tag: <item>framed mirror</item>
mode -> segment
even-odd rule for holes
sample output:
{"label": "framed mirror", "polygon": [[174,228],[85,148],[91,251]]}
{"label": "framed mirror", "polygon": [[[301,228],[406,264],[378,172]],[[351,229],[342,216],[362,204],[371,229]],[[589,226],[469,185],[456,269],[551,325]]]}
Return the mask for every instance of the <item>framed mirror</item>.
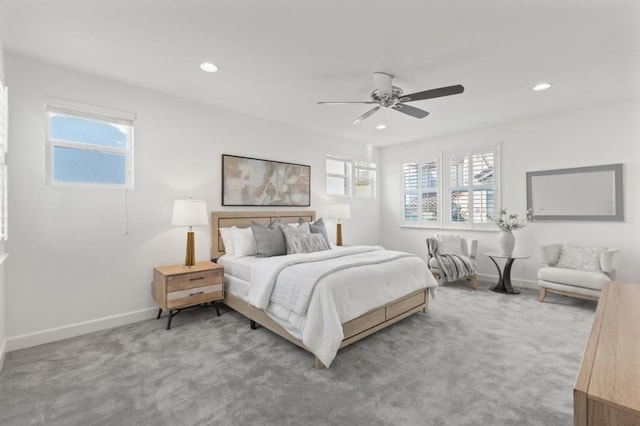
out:
{"label": "framed mirror", "polygon": [[533,220],[561,220],[610,221],[624,221],[622,164],[526,172],[527,190],[527,208]]}

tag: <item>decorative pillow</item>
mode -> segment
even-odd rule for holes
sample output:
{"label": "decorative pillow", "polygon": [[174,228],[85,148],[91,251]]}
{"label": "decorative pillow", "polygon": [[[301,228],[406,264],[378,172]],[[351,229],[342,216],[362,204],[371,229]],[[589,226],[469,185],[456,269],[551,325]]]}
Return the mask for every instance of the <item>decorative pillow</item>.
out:
{"label": "decorative pillow", "polygon": [[451,254],[464,255],[464,252],[462,248],[462,239],[459,235],[449,234],[436,234],[436,238],[438,241],[438,250],[439,254],[445,254],[449,255]]}
{"label": "decorative pillow", "polygon": [[230,255],[235,254],[235,248],[233,244],[233,239],[232,235],[235,229],[238,229],[234,226],[230,228],[226,227],[224,228],[219,228],[220,235],[222,239],[225,250],[225,254]]}
{"label": "decorative pillow", "polygon": [[597,245],[571,244],[564,244],[561,248],[559,260],[555,266],[557,267],[587,271],[592,271],[596,272],[601,270],[600,259],[605,248]]}
{"label": "decorative pillow", "polygon": [[252,256],[256,254],[256,246],[255,241],[252,230],[249,226],[249,228],[237,228],[232,230],[232,236],[233,244],[236,256]]}
{"label": "decorative pillow", "polygon": [[309,222],[305,222],[304,219],[300,218],[299,221],[300,224],[309,223],[310,232],[316,234],[318,233],[322,235],[327,245],[330,246],[330,243],[326,227],[322,218],[318,218],[315,222],[311,223]]}
{"label": "decorative pillow", "polygon": [[256,248],[256,257],[267,257],[283,255],[287,254],[287,250],[284,236],[282,231],[280,228],[281,223],[280,219],[277,219],[267,227],[261,225],[255,222],[251,222],[251,228],[255,240]]}
{"label": "decorative pillow", "polygon": [[304,223],[295,228],[288,226],[282,225],[280,227],[285,239],[287,254],[292,254],[291,247],[290,248],[292,235],[303,234],[311,234],[308,223]]}
{"label": "decorative pillow", "polygon": [[317,234],[309,233],[291,233],[287,241],[287,254],[308,253],[326,250],[329,250],[329,246],[322,235],[318,233]]}

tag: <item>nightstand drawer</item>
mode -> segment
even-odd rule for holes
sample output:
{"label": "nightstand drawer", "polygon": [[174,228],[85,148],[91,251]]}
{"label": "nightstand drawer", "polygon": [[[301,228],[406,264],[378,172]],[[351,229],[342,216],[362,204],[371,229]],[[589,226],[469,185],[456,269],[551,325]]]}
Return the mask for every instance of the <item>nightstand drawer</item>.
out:
{"label": "nightstand drawer", "polygon": [[202,287],[223,283],[223,275],[222,270],[217,269],[215,270],[203,271],[177,275],[167,277],[167,293],[177,292],[183,290],[192,289],[198,287]]}
{"label": "nightstand drawer", "polygon": [[183,306],[192,305],[214,300],[218,300],[223,298],[223,284],[223,283],[198,287],[167,293],[167,308],[171,309]]}

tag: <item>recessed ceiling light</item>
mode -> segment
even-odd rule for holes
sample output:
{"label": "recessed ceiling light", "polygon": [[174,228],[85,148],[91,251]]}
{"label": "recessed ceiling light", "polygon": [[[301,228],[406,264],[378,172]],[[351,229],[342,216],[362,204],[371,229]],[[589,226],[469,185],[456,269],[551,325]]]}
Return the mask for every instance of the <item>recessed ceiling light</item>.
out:
{"label": "recessed ceiling light", "polygon": [[203,62],[200,66],[200,67],[203,71],[212,73],[218,71],[218,67],[214,64],[209,62]]}
{"label": "recessed ceiling light", "polygon": [[381,124],[377,126],[376,125],[376,129],[381,130],[386,129],[386,125],[382,124]]}
{"label": "recessed ceiling light", "polygon": [[535,91],[541,91],[549,89],[552,85],[551,83],[543,82],[545,83],[540,83],[534,86],[533,89]]}

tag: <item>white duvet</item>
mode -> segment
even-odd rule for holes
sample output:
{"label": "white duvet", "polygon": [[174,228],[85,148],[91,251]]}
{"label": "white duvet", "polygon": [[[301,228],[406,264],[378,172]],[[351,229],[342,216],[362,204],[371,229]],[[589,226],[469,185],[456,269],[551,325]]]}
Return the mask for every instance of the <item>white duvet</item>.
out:
{"label": "white duvet", "polygon": [[387,262],[338,270],[320,279],[313,290],[305,317],[298,315],[270,301],[271,292],[280,271],[290,265],[342,256],[346,253],[353,254],[372,249],[359,246],[310,253],[266,258],[255,264],[251,276],[251,288],[248,295],[248,301],[252,305],[265,310],[290,332],[304,343],[325,366],[329,366],[335,357],[343,338],[342,324],[351,320],[371,310],[422,288],[436,288],[437,284],[423,260],[416,256],[401,257]]}

